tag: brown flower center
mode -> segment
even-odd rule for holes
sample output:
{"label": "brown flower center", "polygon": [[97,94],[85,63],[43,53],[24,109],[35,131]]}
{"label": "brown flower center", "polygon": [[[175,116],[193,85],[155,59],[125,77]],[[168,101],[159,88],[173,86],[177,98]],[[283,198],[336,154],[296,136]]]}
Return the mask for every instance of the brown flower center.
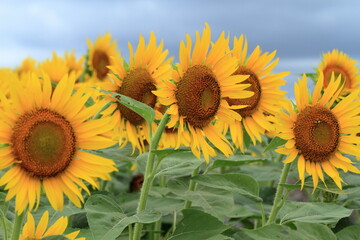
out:
{"label": "brown flower center", "polygon": [[[118,93],[122,94],[144,103],[148,105],[153,108],[156,104],[157,98],[151,91],[156,90],[155,82],[150,73],[146,69],[140,68],[136,68],[138,69],[131,70],[125,77],[122,83],[122,86],[118,89]],[[118,108],[122,116],[135,126],[142,124],[145,121],[142,117],[130,109],[119,103],[118,104]]]}
{"label": "brown flower center", "polygon": [[96,72],[97,78],[101,80],[105,79],[109,71],[110,70],[106,67],[109,65],[110,65],[110,60],[108,54],[100,50],[95,50],[94,54],[93,52],[92,65]]}
{"label": "brown flower center", "polygon": [[351,88],[352,84],[351,79],[348,74],[347,71],[340,66],[336,66],[328,65],[330,66],[325,66],[327,67],[323,70],[324,78],[324,87],[326,88],[330,82],[332,73],[334,73],[335,79],[339,77],[340,73],[341,75],[341,84],[345,84],[343,85],[347,88]]}
{"label": "brown flower center", "polygon": [[254,111],[256,110],[261,97],[261,86],[259,80],[257,76],[254,72],[247,68],[243,66],[241,66],[232,74],[235,75],[249,75],[249,78],[242,83],[248,84],[252,84],[245,90],[253,91],[254,95],[248,98],[240,99],[230,99],[228,98],[226,99],[230,106],[235,105],[248,105],[247,107],[240,109],[234,110],[239,113],[242,117],[251,116]]}
{"label": "brown flower center", "polygon": [[196,65],[189,68],[179,82],[175,92],[175,96],[178,102],[179,114],[186,117],[185,121],[191,124],[193,127],[202,128],[209,124],[219,109],[220,101],[220,87],[214,74],[211,69],[203,65]]}
{"label": "brown flower center", "polygon": [[49,109],[39,109],[21,116],[16,123],[13,129],[13,133],[11,139],[11,143],[13,150],[13,154],[21,167],[32,175],[41,178],[52,177],[65,170],[72,160],[76,152],[76,140],[74,131],[70,123],[61,115]]}
{"label": "brown flower center", "polygon": [[297,119],[294,124],[295,146],[304,157],[307,160],[315,162],[321,162],[328,161],[330,157],[336,150],[338,146],[340,134],[339,125],[337,119],[330,110],[323,106],[316,105],[314,106],[308,106],[298,114]]}

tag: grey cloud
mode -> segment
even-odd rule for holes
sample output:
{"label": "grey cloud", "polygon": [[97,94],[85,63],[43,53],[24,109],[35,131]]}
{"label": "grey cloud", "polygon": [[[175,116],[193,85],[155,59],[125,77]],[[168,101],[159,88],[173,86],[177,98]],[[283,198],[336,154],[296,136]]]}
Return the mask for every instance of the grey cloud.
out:
{"label": "grey cloud", "polygon": [[355,0],[349,1],[338,1],[330,0],[314,1],[310,0],[296,1],[275,0],[271,1],[265,0],[256,1],[250,0],[194,1],[190,0],[178,1],[155,0],[127,1],[32,1],[8,1],[0,3],[0,49],[1,55],[0,66],[10,66],[18,65],[25,56],[32,56],[40,60],[50,56],[53,50],[61,53],[66,50],[76,49],[78,55],[85,53],[87,48],[85,38],[95,40],[97,36],[107,31],[113,34],[123,55],[128,56],[127,41],[136,46],[140,32],[148,39],[150,31],[154,31],[158,39],[163,39],[172,56],[177,56],[179,43],[188,32],[193,38],[195,31],[201,31],[205,22],[210,23],[214,41],[223,30],[231,36],[245,34],[249,42],[250,50],[259,44],[264,51],[277,50],[277,55],[281,60],[275,71],[292,71],[291,75],[285,79],[290,80],[285,89],[292,93],[292,82],[296,80],[298,73],[309,71],[318,64],[322,53],[338,48],[344,51],[354,58],[360,57],[360,44],[356,44],[360,37],[360,33],[355,27],[360,21],[358,10],[360,6],[360,2]]}

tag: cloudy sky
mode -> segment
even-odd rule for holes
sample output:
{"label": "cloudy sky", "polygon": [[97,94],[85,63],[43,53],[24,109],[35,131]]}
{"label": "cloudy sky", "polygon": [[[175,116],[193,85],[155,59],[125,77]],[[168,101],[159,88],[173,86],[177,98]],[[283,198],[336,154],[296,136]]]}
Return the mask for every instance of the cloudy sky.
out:
{"label": "cloudy sky", "polygon": [[185,39],[185,32],[193,36],[196,30],[200,31],[204,26],[204,22],[208,22],[212,30],[214,41],[223,30],[231,36],[245,34],[249,42],[250,50],[259,44],[264,51],[277,50],[277,56],[281,59],[274,72],[290,71],[291,75],[285,78],[289,83],[283,88],[289,92],[289,98],[293,95],[293,83],[302,72],[311,72],[318,64],[322,54],[336,48],[340,49],[355,59],[360,59],[360,32],[357,27],[360,22],[360,1],[306,0],[299,1],[277,0],[217,0],[197,1],[193,0],[171,1],[167,0],[100,1],[96,0],[82,1],[65,0],[61,1],[10,1],[0,0],[0,67],[14,67],[19,65],[24,57],[30,56],[40,61],[50,57],[53,50],[57,51],[60,55],[66,50],[76,50],[77,55],[85,54],[87,47],[85,39],[95,40],[98,35],[110,32],[116,40],[119,48],[124,56],[128,56],[127,41],[136,46],[140,32],[148,39],[150,31],[154,31],[157,37],[165,41],[165,47],[169,49],[171,55],[177,57],[179,41]]}

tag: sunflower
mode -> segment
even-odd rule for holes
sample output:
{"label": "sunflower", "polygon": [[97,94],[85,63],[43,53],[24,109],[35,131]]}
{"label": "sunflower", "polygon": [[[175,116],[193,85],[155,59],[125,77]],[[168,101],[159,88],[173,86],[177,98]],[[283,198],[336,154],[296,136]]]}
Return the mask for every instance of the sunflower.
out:
{"label": "sunflower", "polygon": [[40,63],[39,70],[39,72],[43,74],[47,74],[52,82],[57,83],[67,74],[70,72],[66,62],[63,58],[57,55],[54,51],[51,59],[46,59],[44,62]]}
{"label": "sunflower", "polygon": [[17,72],[16,72],[9,68],[0,68],[0,90],[4,95],[8,95],[9,93],[9,86],[14,80],[19,78]]}
{"label": "sunflower", "polygon": [[69,53],[67,52],[65,52],[64,57],[64,59],[68,68],[68,74],[75,73],[76,78],[77,80],[84,70],[84,55],[77,59],[76,60],[75,51],[73,51]]}
{"label": "sunflower", "polygon": [[351,59],[350,57],[341,51],[335,49],[330,52],[323,54],[323,59],[319,65],[318,72],[324,74],[324,87],[326,88],[329,83],[331,78],[331,74],[334,73],[336,78],[341,75],[341,79],[344,85],[343,93],[347,93],[352,91],[358,86],[360,79],[360,75],[358,74],[358,70],[356,66],[356,60]]}
{"label": "sunflower", "polygon": [[211,43],[211,34],[209,25],[205,23],[205,27],[202,36],[196,31],[196,40],[194,48],[192,52],[192,41],[189,35],[186,36],[187,40],[186,46],[183,41],[180,43],[179,56],[180,63],[176,64],[176,70],[173,71],[173,80],[167,80],[162,83],[157,91],[153,91],[159,98],[160,103],[169,107],[167,112],[172,116],[167,126],[170,128],[177,127],[179,133],[189,130],[191,139],[190,147],[193,153],[200,159],[201,152],[208,163],[210,156],[214,156],[217,154],[213,148],[206,140],[207,139],[228,157],[233,152],[229,142],[222,134],[220,130],[213,125],[214,120],[219,121],[224,121],[229,124],[233,124],[235,120],[241,120],[241,116],[231,109],[241,108],[246,107],[238,105],[230,107],[225,98],[235,98],[240,96],[244,98],[248,98],[252,96],[253,92],[245,90],[250,84],[240,84],[248,78],[248,75],[231,75],[237,69],[237,60],[228,53],[228,43],[229,39],[224,37],[224,31],[209,51]]}
{"label": "sunflower", "polygon": [[88,65],[94,76],[96,76],[97,80],[103,81],[106,79],[109,72],[108,66],[113,64],[112,57],[118,58],[119,52],[116,50],[117,46],[116,42],[111,40],[111,34],[107,33],[103,36],[99,36],[94,44],[88,39],[87,42],[89,48]]}
{"label": "sunflower", "polygon": [[17,70],[18,74],[21,75],[25,73],[32,72],[36,72],[36,60],[30,57],[28,57],[23,60],[21,65]]}
{"label": "sunflower", "polygon": [[111,118],[103,118],[95,120],[89,120],[102,106],[94,105],[85,109],[84,104],[89,97],[82,89],[72,95],[75,79],[73,74],[69,78],[67,74],[59,82],[56,88],[52,90],[50,78],[46,75],[40,80],[37,75],[33,74],[28,86],[23,88],[19,81],[13,81],[10,87],[10,101],[2,94],[0,94],[2,108],[0,108],[0,120],[2,121],[0,133],[0,143],[5,145],[0,151],[0,169],[6,169],[5,173],[0,180],[0,186],[4,185],[7,191],[6,202],[16,196],[15,207],[19,215],[28,205],[30,210],[39,205],[42,186],[50,203],[55,210],[62,209],[64,204],[63,194],[67,195],[73,204],[80,208],[84,200],[81,193],[82,189],[90,193],[83,180],[98,189],[98,178],[105,180],[111,179],[109,173],[116,170],[114,161],[90,153],[81,149],[95,150],[112,146],[114,142],[100,135],[112,129]]}
{"label": "sunflower", "polygon": [[[122,94],[144,103],[154,108],[158,98],[152,92],[162,79],[168,79],[171,75],[171,64],[172,58],[166,59],[168,54],[168,50],[163,50],[164,45],[163,41],[157,46],[155,34],[151,32],[149,42],[147,46],[144,39],[140,34],[139,43],[134,54],[132,44],[128,43],[130,55],[129,68],[127,69],[122,58],[114,58],[114,64],[109,67],[113,76],[114,84],[110,85],[108,90]],[[144,140],[149,141],[149,125],[141,116],[119,103],[111,106],[107,111],[114,114],[112,116],[116,124],[116,130],[119,130],[119,142],[120,146],[124,146],[128,141],[133,145],[133,150],[137,149],[141,152],[145,150]]]}
{"label": "sunflower", "polygon": [[[36,227],[34,218],[29,211],[27,215],[27,220],[23,227],[21,236],[20,236],[19,240],[38,240],[42,239],[46,237],[57,235],[62,235],[66,229],[68,224],[68,218],[63,216],[58,219],[53,225],[48,228],[49,212],[45,211],[41,218]],[[65,235],[66,238],[73,240],[84,240],[87,239],[82,237],[80,238],[76,238],[80,231],[80,230],[73,232]]]}
{"label": "sunflower", "polygon": [[[178,128],[174,127],[168,128],[170,127],[165,127],[164,131],[161,137],[159,144],[159,149],[172,148],[178,149],[180,146],[190,146],[190,142],[191,142],[190,138],[189,133],[188,131],[183,131],[179,134]],[[155,108],[156,112],[156,116],[154,117],[158,120],[160,120],[165,112],[167,108],[167,107],[158,103]]]}
{"label": "sunflower", "polygon": [[226,99],[230,106],[237,105],[248,105],[244,108],[234,110],[242,116],[242,121],[236,121],[235,124],[230,125],[230,131],[233,143],[244,152],[243,135],[243,129],[246,131],[255,145],[257,140],[261,143],[261,135],[264,135],[266,131],[273,131],[274,127],[272,121],[277,113],[281,110],[281,105],[285,100],[284,96],[286,92],[278,88],[287,82],[281,78],[288,76],[289,72],[283,72],[275,74],[271,72],[277,64],[279,59],[278,58],[273,61],[276,51],[270,53],[266,52],[262,54],[259,46],[257,46],[247,59],[247,41],[242,34],[239,38],[234,37],[234,46],[232,52],[233,56],[237,58],[239,66],[233,74],[234,75],[249,75],[249,78],[243,82],[252,85],[248,88],[255,93],[254,95],[248,98],[228,98]]}
{"label": "sunflower", "polygon": [[336,81],[333,73],[331,77],[328,86],[321,95],[325,79],[321,72],[313,92],[312,96],[310,96],[307,88],[307,79],[305,74],[300,82],[295,84],[295,95],[297,110],[294,110],[290,102],[286,107],[287,114],[284,112],[278,122],[279,136],[287,141],[284,147],[277,149],[276,151],[287,156],[283,163],[287,164],[297,159],[298,173],[303,188],[306,173],[312,176],[314,189],[317,187],[319,178],[325,183],[323,171],[333,180],[340,189],[342,188],[342,181],[337,168],[356,173],[360,173],[353,163],[345,154],[360,156],[360,152],[355,144],[360,144],[360,138],[355,135],[359,130],[359,110],[358,91],[353,92],[336,104],[333,104],[342,91],[342,76],[337,76]]}

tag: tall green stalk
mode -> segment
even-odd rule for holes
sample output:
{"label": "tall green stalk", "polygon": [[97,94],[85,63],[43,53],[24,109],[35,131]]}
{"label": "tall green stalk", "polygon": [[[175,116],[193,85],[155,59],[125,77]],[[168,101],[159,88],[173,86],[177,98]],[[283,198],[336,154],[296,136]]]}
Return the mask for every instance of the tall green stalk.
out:
{"label": "tall green stalk", "polygon": [[281,202],[283,195],[283,191],[284,189],[283,184],[286,182],[288,174],[290,169],[291,163],[289,164],[284,164],[280,178],[279,182],[278,182],[276,194],[274,200],[274,201],[270,214],[267,224],[271,224],[275,222],[277,215],[277,214],[280,209],[282,205]]}
{"label": "tall green stalk", "polygon": [[22,226],[22,224],[25,214],[25,210],[19,215],[16,214],[14,223],[13,227],[13,231],[11,240],[18,240],[20,235],[20,231]]}
{"label": "tall green stalk", "polygon": [[[151,139],[150,144],[149,151],[146,168],[145,170],[144,179],[143,185],[141,189],[140,197],[137,209],[137,213],[141,213],[144,209],[145,211],[148,194],[151,187],[154,176],[153,172],[154,170],[155,155],[154,150],[156,150],[158,146],[161,137],[166,125],[169,120],[170,116],[169,114],[165,113],[159,124],[159,125],[155,133]],[[139,240],[141,236],[141,233],[143,225],[142,223],[136,223],[134,229],[134,231],[133,240]]]}
{"label": "tall green stalk", "polygon": [[[196,182],[191,179],[190,179],[188,191],[195,191],[196,187]],[[191,207],[192,202],[190,200],[186,200],[185,204],[184,205],[184,209],[187,209]],[[194,169],[192,173],[191,177],[197,176],[199,172],[199,168],[201,167],[198,167]]]}

